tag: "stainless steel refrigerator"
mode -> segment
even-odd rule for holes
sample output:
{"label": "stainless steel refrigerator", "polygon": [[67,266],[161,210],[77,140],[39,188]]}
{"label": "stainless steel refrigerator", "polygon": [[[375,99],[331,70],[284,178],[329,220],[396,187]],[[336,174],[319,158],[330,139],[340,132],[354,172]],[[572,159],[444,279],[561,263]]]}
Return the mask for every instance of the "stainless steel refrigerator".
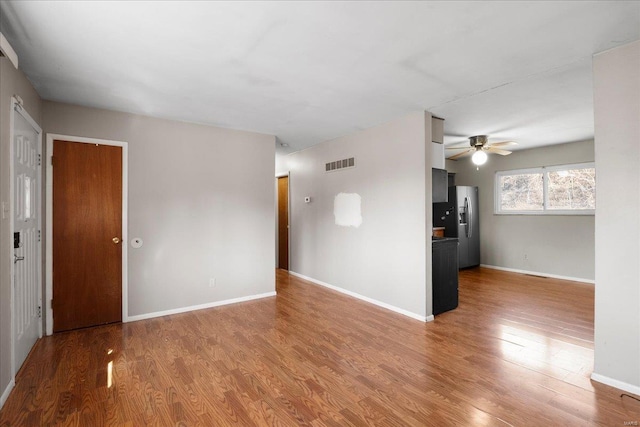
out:
{"label": "stainless steel refrigerator", "polygon": [[445,227],[445,237],[453,237],[458,238],[459,243],[458,247],[459,263],[459,268],[464,268],[480,265],[479,216],[478,187],[462,186],[453,186],[448,188],[448,202],[436,203],[433,204],[433,227]]}

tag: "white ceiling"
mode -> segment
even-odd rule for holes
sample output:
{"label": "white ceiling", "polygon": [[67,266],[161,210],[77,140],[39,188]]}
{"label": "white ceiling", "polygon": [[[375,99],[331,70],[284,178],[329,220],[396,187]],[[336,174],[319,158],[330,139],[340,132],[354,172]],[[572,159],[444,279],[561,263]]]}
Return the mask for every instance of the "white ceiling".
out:
{"label": "white ceiling", "polygon": [[19,55],[21,67],[44,99],[272,134],[294,151],[423,109],[445,118],[446,142],[456,144],[475,134],[490,134],[490,140],[515,139],[520,149],[593,138],[593,114],[591,62],[592,54],[640,39],[640,2],[582,2],[578,1],[510,2],[168,2],[2,2],[0,28]]}

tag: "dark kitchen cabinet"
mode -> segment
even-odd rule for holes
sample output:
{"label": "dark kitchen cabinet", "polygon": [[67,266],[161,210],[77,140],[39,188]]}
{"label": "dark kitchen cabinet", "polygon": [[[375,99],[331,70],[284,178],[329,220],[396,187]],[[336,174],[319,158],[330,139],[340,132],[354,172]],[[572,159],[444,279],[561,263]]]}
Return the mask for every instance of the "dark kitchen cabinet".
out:
{"label": "dark kitchen cabinet", "polygon": [[446,170],[442,169],[432,168],[432,203],[447,202],[448,200],[448,174]]}
{"label": "dark kitchen cabinet", "polygon": [[433,314],[437,315],[450,310],[457,308],[458,304],[458,239],[452,238],[446,238],[433,240],[432,249],[432,276]]}

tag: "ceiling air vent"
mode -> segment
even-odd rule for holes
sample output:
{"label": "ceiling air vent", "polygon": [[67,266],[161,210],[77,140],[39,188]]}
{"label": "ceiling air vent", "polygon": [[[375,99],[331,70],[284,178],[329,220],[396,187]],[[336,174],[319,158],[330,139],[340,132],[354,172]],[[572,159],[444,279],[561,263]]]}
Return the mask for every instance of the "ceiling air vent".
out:
{"label": "ceiling air vent", "polygon": [[325,172],[332,172],[336,171],[355,167],[355,157],[339,160],[329,162],[325,164]]}

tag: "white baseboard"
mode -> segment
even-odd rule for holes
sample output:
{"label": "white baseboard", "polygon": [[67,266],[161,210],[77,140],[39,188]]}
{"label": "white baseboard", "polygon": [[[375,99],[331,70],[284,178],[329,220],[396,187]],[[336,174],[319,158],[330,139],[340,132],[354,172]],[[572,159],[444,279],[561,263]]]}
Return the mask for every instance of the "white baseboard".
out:
{"label": "white baseboard", "polygon": [[595,280],[566,276],[558,275],[547,273],[530,271],[510,268],[491,265],[484,264],[480,264],[481,267],[504,271],[545,277],[578,282],[590,284],[595,284]]}
{"label": "white baseboard", "polygon": [[365,296],[321,281],[289,270],[290,274],[310,282],[336,291],[353,297],[378,306],[395,312],[420,321],[425,322],[430,322],[434,320],[433,314],[425,317],[409,311]]}
{"label": "white baseboard", "polygon": [[260,294],[219,301],[203,304],[184,307],[162,311],[142,314],[128,317],[126,322],[131,322],[169,315],[176,314],[198,310],[216,307],[259,299],[263,298],[276,296],[276,291]]}
{"label": "white baseboard", "polygon": [[640,386],[633,385],[622,381],[616,380],[606,376],[595,373],[592,373],[591,378],[592,380],[624,391],[640,396]]}
{"label": "white baseboard", "polygon": [[0,397],[0,409],[2,408],[9,396],[11,392],[15,385],[15,379],[12,378],[11,380],[4,391]]}

